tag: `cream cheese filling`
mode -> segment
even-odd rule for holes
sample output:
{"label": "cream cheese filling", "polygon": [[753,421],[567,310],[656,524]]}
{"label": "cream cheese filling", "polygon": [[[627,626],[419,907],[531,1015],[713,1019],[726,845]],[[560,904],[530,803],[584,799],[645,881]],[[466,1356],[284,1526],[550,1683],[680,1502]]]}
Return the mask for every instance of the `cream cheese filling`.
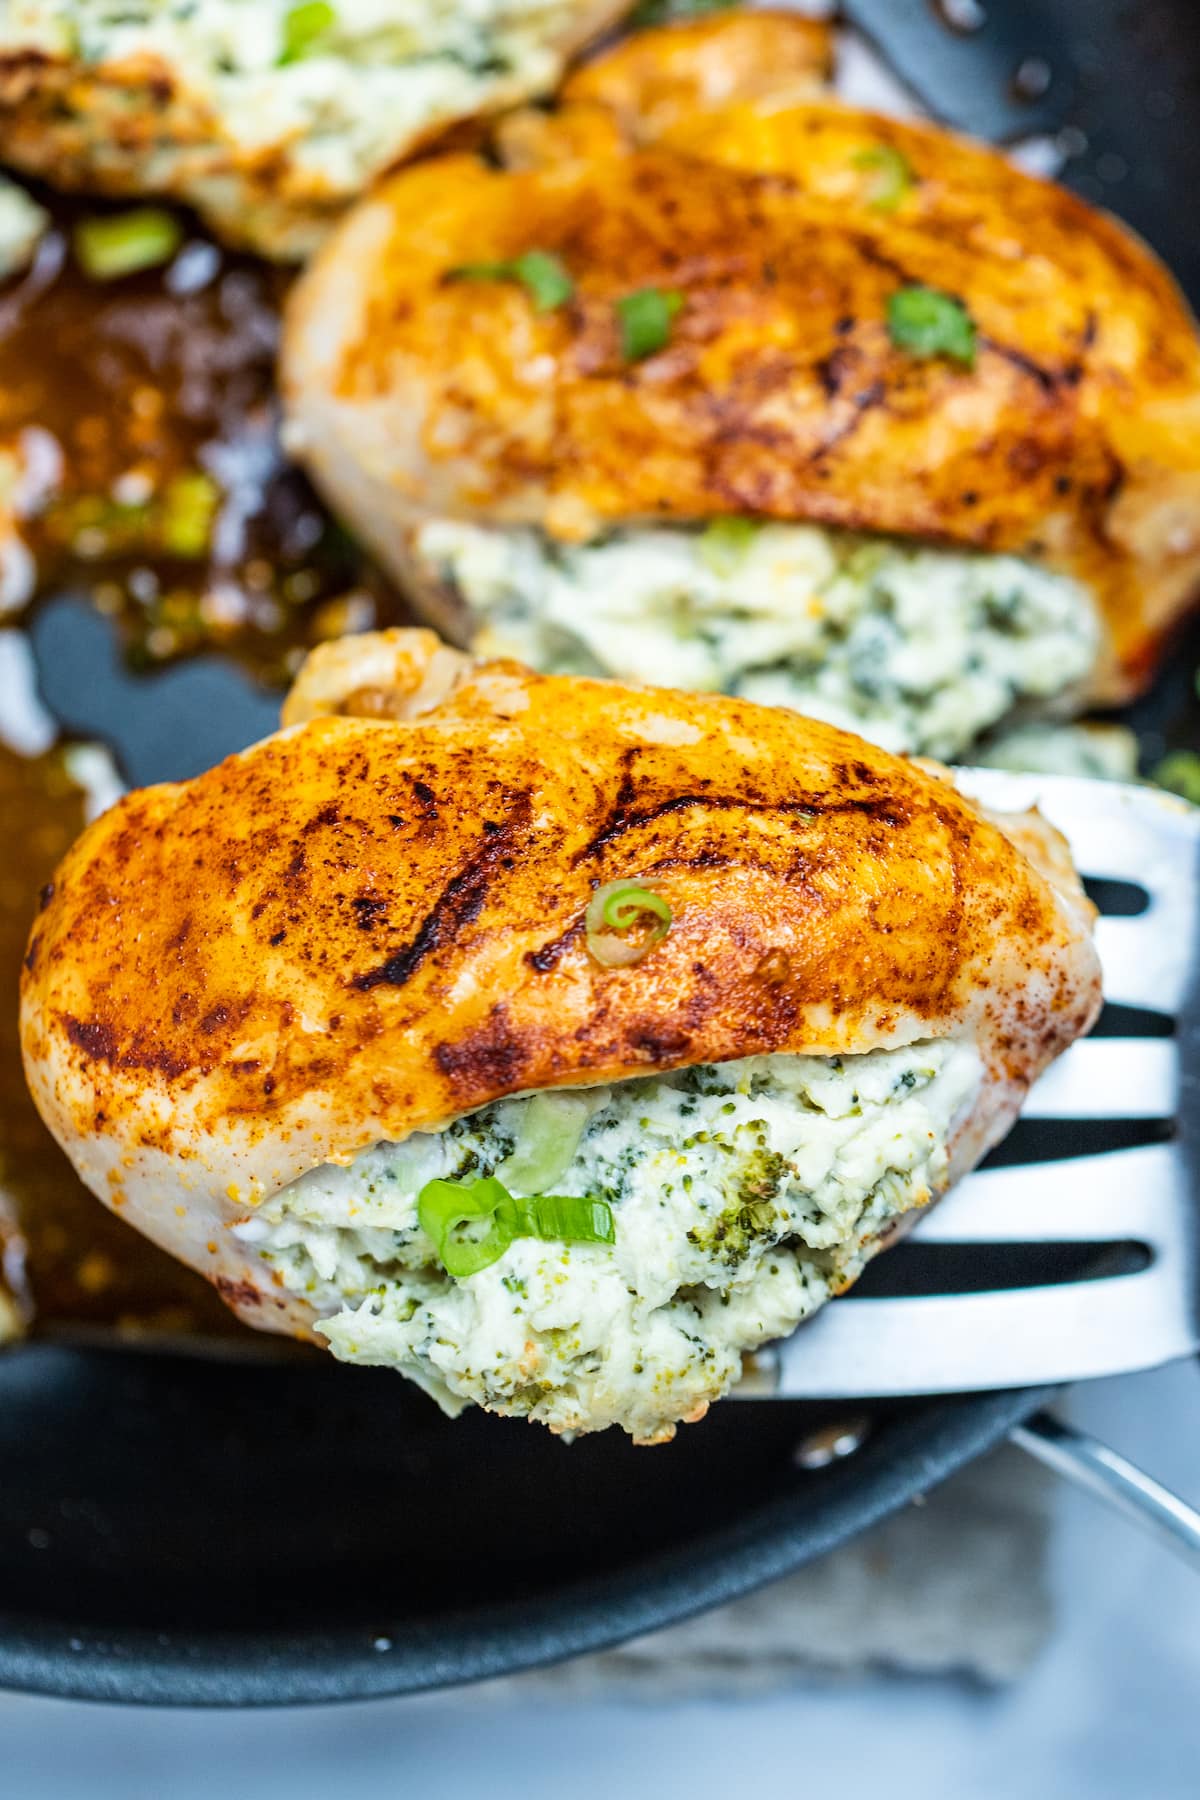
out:
{"label": "cream cheese filling", "polygon": [[[304,210],[352,200],[377,175],[411,150],[414,141],[459,119],[551,89],[562,70],[561,43],[578,11],[572,0],[338,0],[329,8],[299,5],[293,0],[75,0],[24,0],[3,9],[0,52],[43,56],[79,78],[58,89],[51,85],[41,134],[48,141],[40,165],[52,173],[56,149],[72,165],[86,166],[123,191],[171,194],[197,205],[238,238],[252,238],[276,255],[303,255],[319,242],[322,221]],[[168,72],[170,92],[156,92],[156,70]]]}
{"label": "cream cheese filling", "polygon": [[[437,1131],[366,1149],[349,1167],[319,1167],[275,1195],[238,1229],[288,1289],[312,1302],[334,1355],[349,1362],[394,1366],[416,1381],[453,1415],[469,1403],[532,1418],[568,1434],[618,1424],[643,1442],[668,1438],[679,1420],[696,1417],[737,1379],[743,1354],[788,1332],[856,1277],[889,1222],[928,1202],[946,1183],[949,1139],[979,1091],[981,1067],[972,1047],[944,1040],[838,1058],[775,1055],[691,1068],[601,1087],[500,1100]],[[458,1281],[447,1276],[418,1220],[417,1195],[432,1178],[466,1181],[497,1172],[525,1192],[510,1173],[529,1109],[562,1106],[567,1161],[552,1191],[607,1201],[616,1227],[613,1245],[516,1239],[491,1266]]]}
{"label": "cream cheese filling", "polygon": [[447,584],[465,602],[475,625],[471,646],[482,655],[513,655],[545,672],[583,673],[706,691],[721,691],[792,708],[858,732],[894,752],[958,759],[981,736],[1023,709],[1053,710],[1088,676],[1100,653],[1101,631],[1093,599],[1081,584],[1016,557],[928,548],[800,524],[745,525],[740,537],[728,529],[632,528],[587,545],[558,545],[532,529],[503,530],[438,519],[417,530],[412,546],[424,576]]}

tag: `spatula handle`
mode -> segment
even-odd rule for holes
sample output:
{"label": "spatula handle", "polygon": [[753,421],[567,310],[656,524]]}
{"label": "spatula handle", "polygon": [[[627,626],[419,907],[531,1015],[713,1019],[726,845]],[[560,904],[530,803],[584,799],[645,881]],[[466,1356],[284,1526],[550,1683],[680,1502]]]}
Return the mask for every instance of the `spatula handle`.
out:
{"label": "spatula handle", "polygon": [[1011,1441],[1065,1478],[1086,1489],[1155,1536],[1200,1571],[1200,1512],[1102,1442],[1043,1411],[1011,1430]]}

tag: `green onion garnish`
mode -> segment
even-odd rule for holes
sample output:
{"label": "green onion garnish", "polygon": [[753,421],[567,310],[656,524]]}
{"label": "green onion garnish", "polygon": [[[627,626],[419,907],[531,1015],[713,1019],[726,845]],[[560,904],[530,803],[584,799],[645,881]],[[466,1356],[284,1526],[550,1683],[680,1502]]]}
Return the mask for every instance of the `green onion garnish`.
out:
{"label": "green onion garnish", "polygon": [[[468,1184],[437,1180],[427,1182],[418,1195],[419,1223],[432,1243],[436,1254],[451,1277],[462,1278],[475,1273],[499,1259],[511,1242],[514,1234],[496,1215],[509,1196],[502,1184],[491,1176]],[[487,1232],[473,1237],[462,1235],[469,1223],[488,1220]]]}
{"label": "green onion garnish", "polygon": [[603,885],[593,895],[584,914],[587,947],[594,959],[604,967],[622,967],[634,965],[667,936],[672,922],[672,910],[664,898],[637,881],[625,880]]}
{"label": "green onion garnish", "polygon": [[450,271],[450,280],[469,280],[516,281],[525,287],[537,312],[551,311],[567,303],[574,293],[573,281],[561,260],[551,253],[535,249],[525,252],[513,259],[465,264]]}
{"label": "green onion garnish", "polygon": [[282,46],[279,62],[283,66],[306,57],[337,22],[336,9],[324,0],[301,0],[287,10],[282,23]]}
{"label": "green onion garnish", "polygon": [[672,321],[684,305],[684,296],[681,292],[648,287],[618,299],[616,306],[623,358],[628,363],[636,362],[660,351],[669,342]]}
{"label": "green onion garnish", "polygon": [[971,367],[975,362],[977,333],[975,325],[965,307],[952,296],[924,286],[910,286],[893,294],[888,301],[887,323],[892,344],[920,358],[943,356]]}
{"label": "green onion garnish", "polygon": [[1156,783],[1200,807],[1200,755],[1193,751],[1177,750],[1168,754],[1153,771],[1153,778]]}
{"label": "green onion garnish", "polygon": [[884,213],[894,212],[915,186],[916,180],[912,166],[902,152],[893,145],[880,143],[863,149],[854,158],[855,167],[876,172],[876,178],[871,185],[868,202],[872,210]]}
{"label": "green onion garnish", "polygon": [[549,1242],[586,1242],[611,1244],[615,1242],[615,1227],[611,1209],[607,1203],[577,1196],[542,1194],[512,1201],[519,1221],[515,1237],[530,1237]]}
{"label": "green onion garnish", "polygon": [[524,1103],[517,1140],[511,1153],[497,1168],[496,1175],[501,1181],[526,1193],[544,1191],[561,1178],[572,1161],[593,1110],[593,1104],[582,1094],[543,1091],[534,1094]]}
{"label": "green onion garnish", "polygon": [[220,488],[204,471],[193,471],[176,476],[168,485],[165,493],[161,532],[163,548],[169,554],[180,558],[191,559],[203,556],[209,547],[213,523],[220,503]]}
{"label": "green onion garnish", "polygon": [[182,240],[182,225],[173,214],[161,208],[145,207],[110,215],[97,216],[80,221],[73,231],[73,245],[77,261],[87,276],[100,281],[116,279],[166,262],[174,256]]}
{"label": "green onion garnish", "polygon": [[[517,1200],[495,1176],[462,1183],[435,1179],[425,1184],[418,1196],[418,1218],[446,1272],[455,1279],[466,1278],[497,1262],[514,1240],[524,1237],[545,1241],[615,1243],[615,1229],[611,1209],[606,1203],[576,1196],[544,1194]],[[471,1233],[468,1228],[486,1223],[486,1230]]]}
{"label": "green onion garnish", "polygon": [[640,0],[628,19],[628,25],[640,30],[674,21],[703,16],[728,9],[734,4],[734,0]]}
{"label": "green onion garnish", "polygon": [[712,573],[721,578],[735,574],[745,561],[759,529],[756,521],[743,517],[732,516],[715,519],[706,527],[697,540],[697,550],[701,559]]}

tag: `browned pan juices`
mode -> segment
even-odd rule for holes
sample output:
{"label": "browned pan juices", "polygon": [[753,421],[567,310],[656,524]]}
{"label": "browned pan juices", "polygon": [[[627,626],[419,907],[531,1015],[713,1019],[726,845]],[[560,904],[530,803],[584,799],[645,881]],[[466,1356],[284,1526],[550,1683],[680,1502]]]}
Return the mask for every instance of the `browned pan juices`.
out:
{"label": "browned pan juices", "polygon": [[[38,595],[68,587],[84,590],[119,620],[131,663],[146,666],[203,648],[218,648],[270,681],[284,682],[309,643],[404,616],[400,604],[282,456],[276,437],[274,353],[287,272],[221,250],[192,228],[174,265],[101,285],[86,278],[71,255],[70,226],[82,214],[100,209],[41,197],[56,219],[32,269],[0,289],[0,450],[31,430],[62,473],[20,531],[36,557]],[[15,1326],[111,1325],[126,1330],[242,1330],[205,1283],[106,1212],[82,1187],[38,1117],[25,1088],[17,1035],[17,973],[40,888],[83,823],[83,799],[58,752],[28,761],[0,747],[0,802],[9,844],[21,847],[0,864],[0,1338]],[[186,521],[184,555],[168,501],[174,481],[198,477],[201,503]]]}
{"label": "browned pan juices", "polygon": [[18,1040],[18,972],[39,890],[83,824],[83,796],[65,769],[61,752],[27,760],[0,746],[0,809],[9,843],[21,848],[0,867],[0,1272],[0,1325],[86,1323],[155,1330],[238,1329],[208,1285],[110,1214],[84,1189],[38,1116],[24,1082]]}
{"label": "browned pan juices", "polygon": [[49,435],[49,462],[61,457],[61,473],[21,528],[37,560],[40,590],[83,585],[105,610],[120,615],[131,659],[153,663],[203,647],[225,647],[270,680],[285,681],[302,648],[317,639],[401,617],[400,604],[278,449],[274,370],[279,313],[288,272],[225,251],[190,227],[180,254],[167,266],[102,284],[87,279],[71,252],[71,223],[96,206],[52,200],[55,223],[30,271],[0,291],[0,449],[31,429]]}

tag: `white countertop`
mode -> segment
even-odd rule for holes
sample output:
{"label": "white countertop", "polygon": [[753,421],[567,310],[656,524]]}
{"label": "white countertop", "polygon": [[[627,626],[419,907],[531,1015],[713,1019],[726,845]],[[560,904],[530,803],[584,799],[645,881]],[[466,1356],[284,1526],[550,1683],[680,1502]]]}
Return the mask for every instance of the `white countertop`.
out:
{"label": "white countertop", "polygon": [[[1083,1495],[1062,1490],[1054,1557],[1060,1621],[1052,1643],[1028,1677],[1012,1689],[986,1693],[960,1681],[879,1678],[837,1686],[809,1684],[763,1700],[652,1706],[498,1697],[483,1690],[320,1710],[240,1714],[135,1711],[18,1697],[0,1697],[0,1794],[7,1800],[358,1800],[518,1800],[610,1800],[613,1795],[741,1796],[751,1791],[886,1796],[893,1800],[1192,1800],[1200,1793],[1200,1576]],[[1194,1365],[1078,1390],[1072,1415],[1192,1499],[1200,1501],[1200,1382]]]}

